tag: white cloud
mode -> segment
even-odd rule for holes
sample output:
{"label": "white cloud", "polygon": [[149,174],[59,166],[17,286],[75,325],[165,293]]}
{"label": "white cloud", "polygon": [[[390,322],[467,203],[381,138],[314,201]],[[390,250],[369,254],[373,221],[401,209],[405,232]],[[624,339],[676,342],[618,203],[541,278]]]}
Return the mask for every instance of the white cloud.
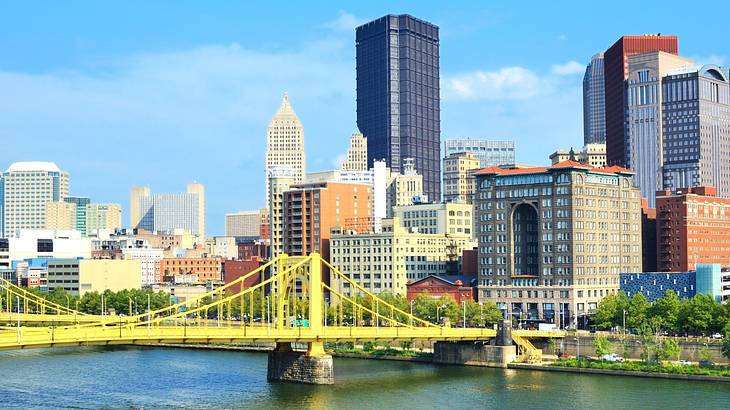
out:
{"label": "white cloud", "polygon": [[495,71],[478,71],[445,77],[442,84],[444,100],[511,100],[528,99],[541,92],[542,81],[539,76],[525,68],[517,66],[513,67],[505,67]]}
{"label": "white cloud", "polygon": [[558,75],[572,75],[582,73],[585,71],[585,66],[578,62],[574,61],[570,61],[563,64],[557,64],[552,66],[551,69],[552,73]]}
{"label": "white cloud", "polygon": [[263,205],[263,162],[266,140],[266,125],[278,106],[283,92],[288,91],[293,107],[304,124],[308,163],[329,165],[331,159],[347,148],[349,132],[355,125],[354,73],[349,41],[330,39],[289,51],[267,52],[245,48],[235,44],[202,46],[184,50],[122,56],[111,60],[94,62],[93,69],[82,71],[67,70],[42,73],[0,71],[0,141],[4,142],[0,154],[0,167],[21,160],[53,160],[72,174],[72,194],[94,196],[98,202],[120,202],[126,208],[129,187],[138,184],[150,185],[156,191],[179,191],[186,181],[197,180],[205,184],[209,198],[208,215],[212,229],[221,222],[223,213],[236,209],[255,209]]}
{"label": "white cloud", "polygon": [[323,26],[334,31],[353,33],[356,27],[366,22],[364,21],[366,20],[358,18],[352,14],[347,12],[341,9],[338,13],[338,17],[335,19],[325,23]]}

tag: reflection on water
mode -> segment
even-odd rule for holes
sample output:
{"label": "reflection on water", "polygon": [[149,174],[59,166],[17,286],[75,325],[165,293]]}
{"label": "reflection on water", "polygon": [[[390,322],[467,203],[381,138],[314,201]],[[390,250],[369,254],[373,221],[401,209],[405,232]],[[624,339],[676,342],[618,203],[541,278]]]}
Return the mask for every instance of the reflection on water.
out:
{"label": "reflection on water", "polygon": [[127,408],[143,405],[145,409],[164,408],[324,408],[341,409],[372,408],[379,409],[402,408],[534,408],[553,409],[576,408],[684,408],[691,404],[695,408],[726,408],[730,390],[728,384],[524,371],[351,359],[335,359],[335,386],[316,386],[266,382],[266,355],[261,353],[128,347],[85,347],[44,350],[0,352],[0,406],[14,408]]}

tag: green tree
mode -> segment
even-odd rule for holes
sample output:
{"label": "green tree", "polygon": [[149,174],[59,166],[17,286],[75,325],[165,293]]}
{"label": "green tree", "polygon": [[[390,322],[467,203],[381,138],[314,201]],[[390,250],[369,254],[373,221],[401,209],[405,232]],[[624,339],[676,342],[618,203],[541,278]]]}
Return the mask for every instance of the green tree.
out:
{"label": "green tree", "polygon": [[675,339],[670,338],[666,338],[657,346],[657,358],[660,360],[679,360],[679,355],[681,351],[679,344]]}
{"label": "green tree", "polygon": [[629,303],[626,320],[627,328],[638,329],[648,323],[647,321],[650,304],[642,293],[639,292],[634,294]]}
{"label": "green tree", "polygon": [[593,323],[600,329],[611,329],[615,324],[615,320],[619,306],[619,296],[616,294],[609,294],[600,301],[592,318]]}
{"label": "green tree", "polygon": [[697,294],[693,298],[683,300],[681,306],[679,316],[679,322],[685,331],[695,334],[707,334],[713,326],[713,315],[716,311],[715,302],[711,296],[701,294]]}
{"label": "green tree", "polygon": [[681,302],[676,293],[672,290],[667,290],[664,295],[655,301],[651,306],[648,313],[650,318],[659,326],[663,329],[673,333],[679,332],[679,317],[681,306]]}
{"label": "green tree", "polygon": [[729,359],[730,359],[730,323],[726,323],[723,330],[724,337],[722,347],[722,352],[725,357]]}
{"label": "green tree", "polygon": [[611,353],[613,348],[612,344],[607,337],[603,336],[597,336],[593,339],[596,355],[600,357]]}

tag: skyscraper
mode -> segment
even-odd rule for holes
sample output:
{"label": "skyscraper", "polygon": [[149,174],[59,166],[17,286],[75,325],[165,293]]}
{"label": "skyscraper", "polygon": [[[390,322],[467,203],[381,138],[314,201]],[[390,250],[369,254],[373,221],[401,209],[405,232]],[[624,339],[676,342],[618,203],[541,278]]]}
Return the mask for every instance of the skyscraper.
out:
{"label": "skyscraper", "polygon": [[628,77],[628,66],[627,59],[630,55],[654,51],[662,51],[673,54],[678,54],[678,36],[643,35],[639,36],[623,36],[612,45],[604,54],[605,115],[607,154],[608,165],[616,165],[625,166],[625,148],[624,144],[625,128],[625,82]]}
{"label": "skyscraper", "polygon": [[196,183],[187,184],[187,191],[183,193],[151,194],[148,187],[132,187],[130,202],[132,228],[139,228],[149,231],[172,231],[178,229],[183,229],[204,239],[205,235],[205,208],[204,189],[203,185]]}
{"label": "skyscraper", "polygon": [[663,128],[662,119],[662,83],[664,75],[671,69],[691,65],[693,61],[672,54],[659,51],[633,55],[628,58],[628,68],[626,110],[626,130],[624,148],[624,160],[626,167],[632,169],[635,173],[635,180],[650,208],[655,208],[655,192],[663,189],[662,181],[663,151],[662,132]]}
{"label": "skyscraper", "polygon": [[448,139],[444,141],[445,157],[457,153],[466,152],[474,154],[479,160],[479,167],[484,168],[492,166],[509,165],[515,164],[515,146],[514,141],[504,140],[489,140],[470,138],[462,138],[458,139]]}
{"label": "skyscraper", "polygon": [[356,28],[357,106],[357,126],[367,136],[368,154],[368,165],[372,168],[374,160],[384,160],[393,172],[403,172],[403,158],[414,158],[416,170],[424,177],[424,193],[432,200],[440,201],[440,106],[439,83],[439,27],[408,15],[387,15]]}
{"label": "skyscraper", "polygon": [[266,200],[269,201],[269,179],[272,170],[276,168],[287,167],[293,171],[294,183],[302,183],[306,168],[305,164],[304,135],[303,127],[298,117],[289,102],[287,93],[285,93],[281,104],[268,126],[265,176]]}
{"label": "skyscraper", "polygon": [[86,206],[86,221],[85,225],[88,232],[90,233],[95,230],[106,229],[113,231],[122,227],[121,216],[122,212],[120,204],[98,204],[94,203]]}
{"label": "skyscraper", "polygon": [[1,237],[7,237],[15,235],[19,229],[44,229],[46,203],[62,201],[69,194],[69,174],[61,171],[55,163],[49,162],[15,162],[2,175],[0,179],[0,212],[2,216],[2,226]]}
{"label": "skyscraper", "polygon": [[340,168],[344,171],[368,171],[367,150],[367,138],[358,130],[351,135],[350,144],[349,148],[347,152],[347,157]]}
{"label": "skyscraper", "polygon": [[683,188],[702,186],[715,186],[719,197],[730,197],[730,90],[728,69],[709,64],[701,67],[679,69],[670,72],[662,80],[662,107],[664,163],[663,172],[664,188],[671,191]]}
{"label": "skyscraper", "polygon": [[606,134],[605,115],[604,71],[604,53],[598,53],[592,57],[591,61],[586,68],[583,80],[583,112],[584,134],[584,144],[599,143],[605,143]]}

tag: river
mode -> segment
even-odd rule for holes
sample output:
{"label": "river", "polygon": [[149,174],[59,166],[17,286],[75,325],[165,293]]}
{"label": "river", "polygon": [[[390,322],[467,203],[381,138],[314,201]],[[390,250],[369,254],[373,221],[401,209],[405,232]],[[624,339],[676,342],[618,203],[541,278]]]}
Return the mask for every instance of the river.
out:
{"label": "river", "polygon": [[0,406],[4,408],[70,408],[81,409],[142,407],[146,409],[169,408],[261,408],[402,409],[447,408],[554,409],[577,408],[585,409],[668,408],[718,409],[727,407],[730,402],[730,384],[514,370],[435,365],[416,363],[334,358],[336,384],[332,386],[314,386],[266,382],[266,353],[131,347],[82,347],[0,352]]}

